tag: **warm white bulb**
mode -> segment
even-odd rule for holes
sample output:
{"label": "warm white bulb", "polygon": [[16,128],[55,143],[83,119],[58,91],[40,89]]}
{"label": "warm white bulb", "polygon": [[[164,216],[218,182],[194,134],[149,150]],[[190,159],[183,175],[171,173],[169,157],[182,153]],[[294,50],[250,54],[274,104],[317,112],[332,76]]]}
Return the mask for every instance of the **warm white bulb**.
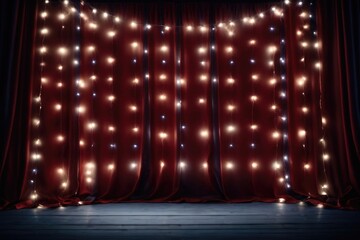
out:
{"label": "warm white bulb", "polygon": [[232,78],[228,78],[227,81],[228,84],[234,84],[235,82],[236,81]]}
{"label": "warm white bulb", "polygon": [[106,98],[109,99],[107,100],[111,102],[115,100],[115,96],[114,95],[110,95]]}
{"label": "warm white bulb", "polygon": [[116,169],[115,168],[114,164],[109,164],[108,166],[108,170],[112,171],[112,170]]}
{"label": "warm white bulb", "polygon": [[59,175],[63,175],[65,172],[63,168],[59,168],[58,167],[57,172]]}
{"label": "warm white bulb", "polygon": [[230,133],[234,132],[236,130],[235,126],[231,125],[228,125],[226,128],[227,132]]}
{"label": "warm white bulb", "polygon": [[229,46],[225,48],[225,51],[228,53],[232,53],[233,51],[233,47]]}
{"label": "warm white bulb", "polygon": [[278,162],[274,162],[273,165],[272,164],[274,170],[277,170],[281,168],[281,164]]}
{"label": "warm white bulb", "polygon": [[304,168],[305,170],[309,170],[310,168],[310,164],[306,163],[308,164],[304,164]]}
{"label": "warm white bulb", "polygon": [[281,138],[280,137],[280,133],[277,131],[276,131],[272,133],[272,137],[275,139]]}
{"label": "warm white bulb", "polygon": [[252,95],[250,98],[250,100],[254,102],[258,100],[258,97],[256,95]]}
{"label": "warm white bulb", "polygon": [[137,107],[134,105],[132,105],[129,107],[131,111],[136,112],[137,111]]}
{"label": "warm white bulb", "polygon": [[95,122],[90,122],[87,124],[87,128],[90,130],[92,130],[96,129],[97,125]]}
{"label": "warm white bulb", "polygon": [[186,166],[185,162],[181,161],[179,164],[180,168],[184,168]]}
{"label": "warm white bulb", "polygon": [[235,107],[234,105],[230,104],[228,105],[227,106],[227,110],[230,111],[234,111]]}
{"label": "warm white bulb", "polygon": [[160,50],[163,52],[167,52],[169,48],[167,47],[169,46],[163,45],[160,47]]}
{"label": "warm white bulb", "polygon": [[304,138],[306,135],[306,131],[302,129],[298,131],[298,135],[300,138]]}
{"label": "warm white bulb", "polygon": [[59,134],[56,138],[58,142],[63,142],[64,140],[64,136],[60,135]]}
{"label": "warm white bulb", "polygon": [[55,103],[54,108],[56,111],[60,111],[62,107],[61,104],[56,104]]}
{"label": "warm white bulb", "polygon": [[159,94],[159,100],[163,101],[167,99],[167,96],[165,94],[161,94],[160,96]]}
{"label": "warm white bulb", "polygon": [[257,162],[252,162],[251,165],[253,169],[257,169],[259,165]]}
{"label": "warm white bulb", "polygon": [[114,63],[115,59],[112,57],[108,57],[107,60],[108,63],[110,64]]}
{"label": "warm white bulb", "polygon": [[114,31],[108,31],[107,34],[107,36],[111,38],[115,36],[116,34],[116,32]]}
{"label": "warm white bulb", "polygon": [[138,43],[134,41],[134,42],[131,43],[131,47],[134,48],[136,48],[140,45]]}
{"label": "warm white bulb", "polygon": [[113,125],[109,125],[111,126],[108,126],[108,131],[110,132],[114,132],[115,131],[115,127]]}
{"label": "warm white bulb", "polygon": [[255,124],[253,124],[250,126],[251,130],[257,130],[258,128],[259,127]]}
{"label": "warm white bulb", "polygon": [[201,129],[199,133],[200,137],[204,138],[208,138],[209,136],[209,131],[204,129],[202,129],[202,131]]}
{"label": "warm white bulb", "polygon": [[205,103],[205,99],[203,98],[199,98],[198,102],[200,103],[198,104],[204,104]]}
{"label": "warm white bulb", "polygon": [[252,39],[249,41],[250,46],[251,45],[255,45],[256,44],[256,40]]}
{"label": "warm white bulb", "polygon": [[168,134],[167,136],[167,133],[163,132],[160,132],[159,135],[160,138],[163,139],[167,138]]}
{"label": "warm white bulb", "polygon": [[49,32],[50,31],[46,28],[42,28],[40,31],[41,34],[43,35],[47,35]]}
{"label": "warm white bulb", "polygon": [[226,168],[229,169],[233,169],[234,168],[234,164],[231,162],[227,162],[226,164]]}
{"label": "warm white bulb", "polygon": [[208,168],[208,163],[204,162],[202,165],[203,168],[206,169]]}
{"label": "warm white bulb", "polygon": [[137,23],[134,21],[133,20],[130,24],[131,29],[132,28],[136,28],[137,27]]}

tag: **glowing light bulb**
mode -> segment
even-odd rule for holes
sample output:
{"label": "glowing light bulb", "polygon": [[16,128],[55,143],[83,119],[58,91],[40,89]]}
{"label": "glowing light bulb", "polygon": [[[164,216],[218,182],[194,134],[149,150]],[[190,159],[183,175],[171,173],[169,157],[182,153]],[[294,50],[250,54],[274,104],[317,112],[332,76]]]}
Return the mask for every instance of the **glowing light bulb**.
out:
{"label": "glowing light bulb", "polygon": [[110,64],[114,63],[115,59],[111,57],[108,57],[107,60],[108,63]]}
{"label": "glowing light bulb", "polygon": [[298,135],[300,138],[304,138],[306,135],[306,131],[302,129],[298,131]]}
{"label": "glowing light bulb", "polygon": [[309,109],[306,107],[302,107],[302,112],[304,113],[308,113]]}
{"label": "glowing light bulb", "polygon": [[226,168],[229,169],[233,169],[234,168],[234,164],[231,162],[227,162],[226,164]]}
{"label": "glowing light bulb", "polygon": [[228,53],[232,53],[233,51],[233,47],[229,46],[225,48],[225,51]]}
{"label": "glowing light bulb", "polygon": [[310,164],[306,163],[305,165],[304,163],[304,168],[305,170],[309,170],[310,168]]}
{"label": "glowing light bulb", "polygon": [[116,23],[119,23],[121,21],[120,17],[116,16],[114,19]]}
{"label": "glowing light bulb", "polygon": [[107,34],[107,36],[111,38],[115,36],[116,34],[116,32],[114,31],[108,31]]}
{"label": "glowing light bulb", "polygon": [[165,164],[162,160],[160,163],[160,167],[162,168],[166,165]]}
{"label": "glowing light bulb", "polygon": [[204,138],[208,138],[209,136],[209,131],[205,129],[201,129],[199,133],[200,137]]}
{"label": "glowing light bulb", "polygon": [[253,74],[251,77],[253,81],[254,80],[255,81],[259,79],[257,78],[259,78],[257,74]]}
{"label": "glowing light bulb", "polygon": [[253,169],[257,169],[259,165],[257,162],[253,162],[252,161],[251,166]]}
{"label": "glowing light bulb", "polygon": [[111,171],[115,169],[115,165],[113,164],[109,164],[107,168],[109,168],[107,169]]}
{"label": "glowing light bulb", "polygon": [[103,18],[106,18],[104,19],[108,18],[108,14],[109,13],[105,12],[102,14]]}
{"label": "glowing light bulb", "polygon": [[279,198],[279,202],[281,203],[285,202],[285,199],[283,198]]}
{"label": "glowing light bulb", "polygon": [[273,165],[272,164],[274,170],[277,170],[281,168],[281,164],[278,162],[274,162]]}
{"label": "glowing light bulb", "polygon": [[87,50],[88,48],[88,52],[94,52],[95,50],[95,46],[91,45],[89,46],[88,46]]}
{"label": "glowing light bulb", "polygon": [[272,138],[276,139],[280,138],[280,133],[278,131],[274,131],[272,134]]}
{"label": "glowing light bulb", "polygon": [[47,48],[44,46],[42,46],[39,51],[40,51],[41,54],[45,54],[47,52]]}
{"label": "glowing light bulb", "polygon": [[87,128],[90,130],[92,130],[96,129],[97,125],[96,122],[90,122],[87,124]]}
{"label": "glowing light bulb", "polygon": [[130,27],[134,29],[135,28],[137,28],[137,23],[135,21],[131,21],[130,26]]}
{"label": "glowing light bulb", "polygon": [[114,95],[110,95],[107,97],[108,101],[113,102],[115,100],[115,96]]}
{"label": "glowing light bulb", "polygon": [[307,48],[308,47],[308,43],[306,42],[301,42],[301,46],[304,48]]}
{"label": "glowing light bulb", "polygon": [[84,140],[79,140],[79,146],[85,146],[85,144]]}
{"label": "glowing light bulb", "polygon": [[315,68],[320,69],[321,69],[321,64],[322,63],[318,62],[316,63],[315,64]]}
{"label": "glowing light bulb", "polygon": [[275,85],[277,82],[278,81],[274,78],[273,78],[269,80],[269,84],[271,85]]}
{"label": "glowing light bulb", "polygon": [[255,124],[253,124],[250,126],[251,130],[257,130],[258,128],[259,127]]}
{"label": "glowing light bulb", "polygon": [[56,138],[58,142],[63,142],[64,140],[64,136],[62,135],[58,135]]}
{"label": "glowing light bulb", "polygon": [[159,94],[159,100],[163,101],[167,99],[167,96],[165,94],[161,94],[160,96]]}
{"label": "glowing light bulb", "polygon": [[231,125],[229,125],[226,127],[226,131],[229,133],[231,133],[235,131],[236,130],[235,126]]}
{"label": "glowing light bulb", "polygon": [[256,95],[252,95],[250,98],[251,101],[254,102],[258,100],[258,97]]}
{"label": "glowing light bulb", "polygon": [[228,84],[234,84],[235,82],[236,81],[232,78],[228,78],[227,81]]}
{"label": "glowing light bulb", "polygon": [[108,128],[109,133],[110,132],[114,132],[115,131],[115,127],[113,125],[109,125]]}
{"label": "glowing light bulb", "polygon": [[61,104],[55,104],[54,107],[55,110],[60,111],[62,107]]}
{"label": "glowing light bulb", "polygon": [[59,175],[63,175],[65,172],[63,168],[59,168],[58,167],[57,172]]}
{"label": "glowing light bulb", "polygon": [[235,106],[230,104],[228,105],[227,106],[227,110],[230,111],[234,111],[235,107]]}
{"label": "glowing light bulb", "polygon": [[186,27],[187,31],[191,32],[192,30],[193,32],[193,26],[189,25]]}
{"label": "glowing light bulb", "polygon": [[206,169],[208,168],[208,163],[206,162],[205,161],[202,165],[203,168]]}
{"label": "glowing light bulb", "polygon": [[249,45],[255,45],[256,44],[256,40],[252,39],[249,41]]}
{"label": "glowing light bulb", "polygon": [[135,127],[131,130],[136,133],[139,131],[139,128],[137,127]]}
{"label": "glowing light bulb", "polygon": [[208,80],[208,76],[203,74],[201,75],[200,76],[200,80],[203,81],[207,81]]}
{"label": "glowing light bulb", "polygon": [[46,18],[48,15],[49,14],[45,11],[44,11],[40,14],[41,18]]}
{"label": "glowing light bulb", "polygon": [[62,21],[65,20],[66,16],[64,13],[60,13],[58,16],[58,19]]}
{"label": "glowing light bulb", "polygon": [[42,28],[40,31],[41,34],[43,35],[47,35],[49,32],[50,31],[46,28]]}
{"label": "glowing light bulb", "polygon": [[207,53],[206,52],[206,48],[204,47],[199,47],[198,49],[198,53],[201,54]]}
{"label": "glowing light bulb", "polygon": [[161,51],[163,52],[167,52],[168,50],[168,46],[164,45],[163,44],[160,48]]}
{"label": "glowing light bulb", "polygon": [[180,161],[179,165],[181,169],[185,168],[186,164],[185,162],[181,161]]}
{"label": "glowing light bulb", "polygon": [[165,74],[161,74],[159,77],[160,80],[165,80],[167,78]]}
{"label": "glowing light bulb", "polygon": [[277,51],[277,47],[272,45],[273,46],[269,46],[268,49],[268,53],[272,54],[276,52]]}
{"label": "glowing light bulb", "polygon": [[322,156],[323,160],[326,161],[330,159],[330,155],[326,153],[325,152]]}
{"label": "glowing light bulb", "polygon": [[205,99],[203,98],[199,98],[198,102],[200,103],[198,104],[204,104],[205,103]]}
{"label": "glowing light bulb", "polygon": [[168,134],[164,132],[160,132],[159,135],[160,138],[163,139],[167,138]]}

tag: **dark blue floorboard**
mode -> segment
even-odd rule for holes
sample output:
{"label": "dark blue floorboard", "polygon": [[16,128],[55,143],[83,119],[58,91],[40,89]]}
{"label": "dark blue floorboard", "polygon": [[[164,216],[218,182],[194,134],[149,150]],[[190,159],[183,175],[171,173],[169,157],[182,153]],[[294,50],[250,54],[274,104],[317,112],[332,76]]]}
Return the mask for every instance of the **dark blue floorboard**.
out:
{"label": "dark blue floorboard", "polygon": [[0,239],[129,239],[238,239],[360,239],[360,211],[350,211],[327,209],[295,204],[257,203],[223,204],[156,203],[122,203],[118,204],[109,204],[59,208],[55,209],[31,209],[0,211]]}

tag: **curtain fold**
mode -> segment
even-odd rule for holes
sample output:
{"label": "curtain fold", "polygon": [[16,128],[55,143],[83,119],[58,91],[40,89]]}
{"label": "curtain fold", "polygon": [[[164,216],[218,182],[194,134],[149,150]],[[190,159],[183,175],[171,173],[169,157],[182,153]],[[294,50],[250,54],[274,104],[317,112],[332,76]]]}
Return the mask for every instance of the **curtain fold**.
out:
{"label": "curtain fold", "polygon": [[1,126],[0,204],[1,208],[12,207],[51,206],[128,201],[177,202],[181,201],[194,202],[216,201],[233,202],[258,201],[272,202],[277,201],[296,202],[301,201],[341,208],[358,208],[360,196],[359,124],[360,120],[359,99],[359,15],[359,3],[353,1],[319,1],[287,4],[281,3],[185,3],[178,2],[134,3],[48,2],[40,1],[36,4],[20,1],[10,3],[2,2],[1,41],[2,58],[1,63],[3,116]]}

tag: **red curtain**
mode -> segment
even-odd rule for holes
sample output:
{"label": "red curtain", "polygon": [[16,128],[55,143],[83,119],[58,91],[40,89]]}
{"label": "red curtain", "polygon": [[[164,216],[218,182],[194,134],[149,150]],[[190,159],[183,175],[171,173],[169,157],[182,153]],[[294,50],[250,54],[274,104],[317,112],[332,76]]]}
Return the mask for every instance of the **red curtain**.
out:
{"label": "red curtain", "polygon": [[41,205],[52,206],[101,202],[138,201],[183,201],[192,202],[215,201],[238,202],[250,201],[289,202],[305,201],[332,206],[353,206],[354,202],[335,202],[341,198],[346,199],[344,191],[352,184],[356,189],[358,181],[351,170],[341,170],[341,174],[335,172],[340,163],[344,168],[351,167],[342,160],[350,157],[342,155],[344,146],[335,147],[341,132],[333,132],[334,127],[340,131],[342,122],[332,110],[333,93],[328,93],[331,86],[335,92],[338,80],[332,79],[328,85],[330,71],[326,52],[329,43],[323,30],[321,3],[317,12],[315,3],[306,2],[266,4],[144,3],[138,4],[120,3],[102,4],[58,2],[39,2],[35,18],[33,53],[31,72],[26,80],[31,86],[28,90],[29,113],[26,137],[26,159],[20,159],[25,177],[17,177],[19,196],[17,208]]}

